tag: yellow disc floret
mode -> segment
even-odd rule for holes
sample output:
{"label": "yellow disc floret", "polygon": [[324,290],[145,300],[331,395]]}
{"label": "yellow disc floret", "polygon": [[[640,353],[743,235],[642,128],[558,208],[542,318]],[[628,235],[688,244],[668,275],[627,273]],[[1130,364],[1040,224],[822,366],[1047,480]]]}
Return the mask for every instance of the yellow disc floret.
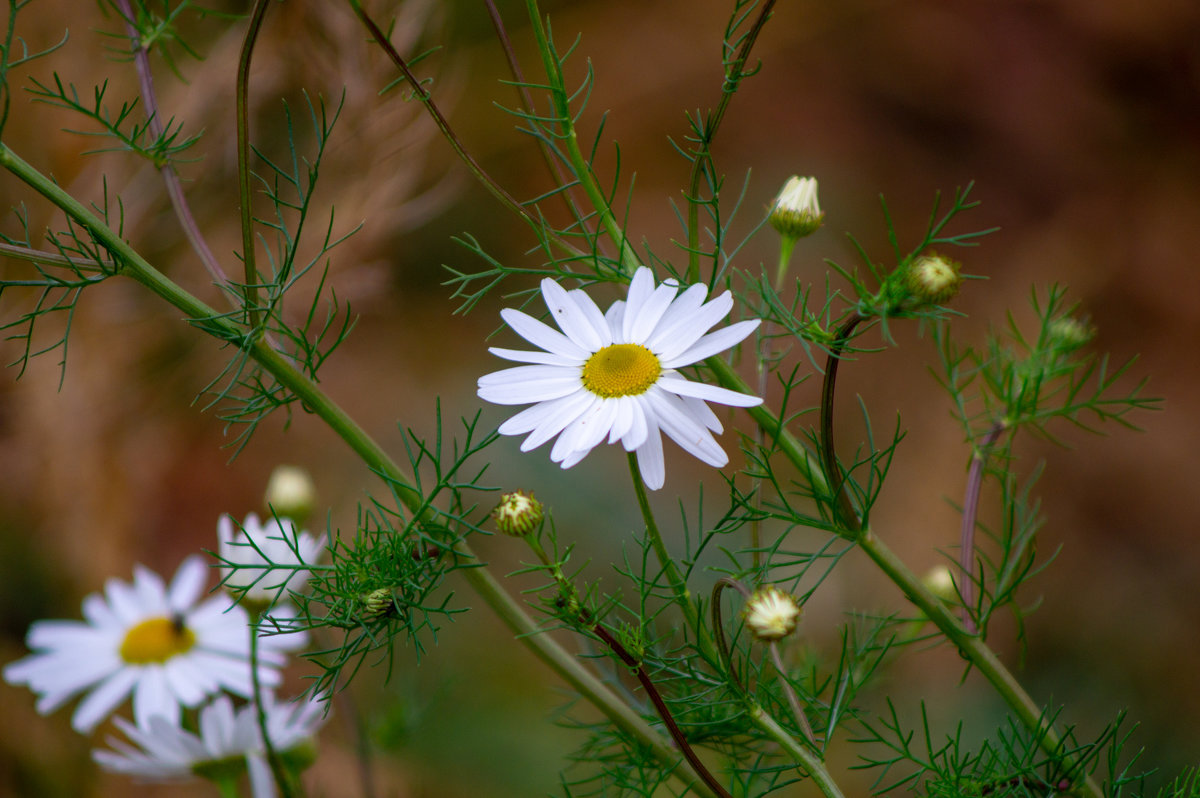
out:
{"label": "yellow disc floret", "polygon": [[645,393],[658,379],[662,370],[658,358],[647,348],[638,344],[613,344],[599,350],[588,359],[582,369],[582,381],[585,388],[594,394],[606,398],[614,398]]}
{"label": "yellow disc floret", "polygon": [[143,664],[162,663],[191,649],[196,641],[195,634],[182,622],[182,618],[156,617],[144,621],[129,629],[120,647],[120,656],[127,664]]}

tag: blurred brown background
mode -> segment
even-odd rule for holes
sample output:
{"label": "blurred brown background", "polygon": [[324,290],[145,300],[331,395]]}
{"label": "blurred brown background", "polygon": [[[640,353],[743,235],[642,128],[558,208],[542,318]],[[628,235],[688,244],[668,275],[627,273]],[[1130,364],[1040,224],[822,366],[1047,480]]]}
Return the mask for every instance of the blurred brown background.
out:
{"label": "blurred brown background", "polygon": [[[1026,438],[1018,448],[1024,471],[1044,459],[1042,553],[1062,552],[1024,597],[1045,602],[1031,620],[1022,677],[1037,700],[1066,704],[1064,719],[1088,736],[1127,706],[1154,785],[1200,759],[1200,600],[1196,599],[1200,377],[1195,351],[1200,328],[1200,7],[1189,0],[1047,0],[1043,2],[781,2],[755,53],[764,66],[735,99],[715,151],[732,187],[753,171],[736,232],[747,233],[790,173],[818,176],[827,225],[798,248],[793,270],[820,287],[826,258],[856,264],[843,232],[852,231],[878,261],[889,257],[877,195],[885,194],[903,243],[920,237],[934,192],[974,182],[981,205],[955,229],[1002,228],[961,258],[976,280],[956,300],[962,336],[976,342],[1009,311],[1027,323],[1030,284],[1066,283],[1100,332],[1093,346],[1120,361],[1141,353],[1133,375],[1151,375],[1150,393],[1167,398],[1163,410],[1134,418],[1146,431],[1099,437],[1059,427],[1071,451]],[[21,657],[27,624],[40,617],[78,617],[80,598],[140,562],[169,575],[186,554],[212,545],[217,515],[257,510],[266,477],[277,463],[302,464],[314,474],[334,529],[353,530],[355,505],[379,486],[341,443],[306,414],[271,419],[233,462],[222,421],[193,402],[226,355],[135,284],[114,280],[82,298],[61,390],[56,352],[35,360],[19,381],[0,381],[0,663]],[[482,266],[449,237],[469,230],[497,257],[528,264],[529,233],[465,176],[416,105],[375,94],[393,75],[344,7],[318,0],[297,0],[271,7],[253,73],[254,136],[268,152],[281,153],[282,96],[301,110],[301,89],[335,99],[346,83],[346,109],[329,149],[317,203],[337,206],[335,230],[364,229],[334,253],[332,285],[360,319],[353,335],[321,373],[327,391],[399,455],[398,425],[431,433],[437,394],[449,425],[479,409],[473,381],[498,365],[485,351],[503,299],[497,294],[468,317],[453,316],[442,264],[468,271]],[[381,702],[371,675],[355,691],[359,704],[399,707],[375,717],[380,795],[540,795],[553,791],[566,753],[583,740],[546,720],[561,698],[548,674],[482,611],[460,616],[418,668],[407,650]],[[679,203],[688,168],[667,142],[687,135],[684,114],[717,102],[725,1],[547,3],[561,45],[583,33],[575,74],[589,57],[598,76],[585,131],[608,109],[606,137],[620,141],[625,177],[638,173],[629,232],[676,260],[679,231],[669,200]],[[919,571],[954,546],[968,449],[926,367],[935,361],[930,343],[901,328],[896,349],[844,368],[842,447],[856,446],[855,394],[887,428],[898,409],[909,431],[874,519],[875,529]],[[467,145],[517,197],[535,197],[551,185],[534,148],[492,102],[514,103],[504,65],[480,3],[400,3],[402,50],[445,44],[422,68]],[[82,198],[98,200],[102,174],[125,205],[125,235],[170,276],[215,305],[222,300],[179,234],[156,171],[121,154],[79,156],[97,141],[58,131],[84,124],[15,91],[5,141]],[[182,85],[155,59],[162,109],[205,137],[182,172],[198,219],[228,273],[239,271],[232,91],[243,23],[188,19],[203,63],[181,56]],[[65,709],[41,719],[27,690],[0,686],[0,794],[27,795],[208,795],[204,788],[152,788],[96,773]],[[561,528],[580,528],[580,552],[604,575],[635,521],[617,517],[609,530],[586,531],[598,510],[624,505],[625,478],[619,453],[600,450],[566,475],[510,440],[498,445],[492,483],[533,488],[554,507]],[[105,58],[103,32],[120,30],[92,4],[38,0],[22,15],[18,32],[35,48],[57,41],[68,19],[72,37],[65,49],[14,74],[14,87],[57,70],[84,91],[108,77],[114,98],[137,93],[131,66]],[[995,726],[1003,710],[951,651],[937,650],[900,659],[881,686],[911,708],[926,697],[940,724],[963,716],[970,740]],[[805,633],[823,647],[846,610],[903,610],[898,592],[859,557],[849,556],[809,610]],[[313,795],[360,795],[346,711],[338,713],[311,783]],[[62,220],[8,175],[0,175],[4,205],[25,202],[34,233]],[[721,483],[674,450],[661,512],[671,518],[673,492],[704,476],[711,490]],[[518,3],[500,3],[530,76],[538,75]],[[768,230],[740,253],[737,266],[773,263],[775,240]],[[521,556],[499,540],[480,545],[502,573]],[[10,321],[29,298],[5,294],[0,315]],[[992,637],[1011,663],[1017,659],[1008,628]],[[837,774],[852,762],[849,746],[833,746]],[[49,319],[39,341],[53,342],[62,320]],[[844,775],[850,794],[866,790],[862,775]],[[489,406],[482,420],[494,426],[506,413]],[[27,266],[6,261],[4,275],[22,275]],[[0,347],[5,363],[20,353],[10,342]],[[370,4],[384,17],[395,4]]]}

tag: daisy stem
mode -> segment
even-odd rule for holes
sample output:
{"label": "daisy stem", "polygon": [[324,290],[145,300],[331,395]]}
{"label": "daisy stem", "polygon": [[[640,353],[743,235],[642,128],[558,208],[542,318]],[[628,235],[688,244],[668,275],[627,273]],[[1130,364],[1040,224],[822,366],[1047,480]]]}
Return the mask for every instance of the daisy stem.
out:
{"label": "daisy stem", "polygon": [[[990,647],[976,635],[972,634],[868,526],[861,526],[856,531],[855,542],[883,572],[939,629],[967,661],[983,675],[1047,754],[1073,765],[1076,759],[1068,754],[1064,741],[1042,711]],[[782,420],[764,405],[747,409],[751,416],[775,440],[781,451],[807,478],[814,494],[832,495],[826,473],[815,456],[784,428]],[[722,358],[715,356],[705,360],[706,364],[722,386],[742,392],[748,392],[748,386]],[[1076,777],[1092,797],[1102,798],[1103,793],[1093,779],[1080,773]]]}
{"label": "daisy stem", "polygon": [[[193,324],[219,340],[240,346],[308,409],[320,418],[387,484],[410,511],[421,512],[426,502],[387,453],[309,377],[299,371],[291,360],[257,336],[183,289],[147,262],[135,249],[84,205],[0,142],[0,166],[51,202],[84,229],[122,265],[119,273],[136,281],[178,309]],[[462,576],[528,649],[605,715],[618,728],[650,749],[666,770],[703,798],[715,798],[715,794],[687,769],[678,768],[680,753],[612,690],[548,635],[503,587],[462,540],[456,547],[457,554],[481,565],[461,569]]]}
{"label": "daisy stem", "polygon": [[270,737],[259,668],[258,657],[261,615],[256,613],[250,623],[250,660],[252,689],[256,720],[262,738],[265,754],[275,782],[284,798],[290,798],[294,793],[292,780],[284,766]]}
{"label": "daisy stem", "polygon": [[232,777],[226,777],[213,780],[213,783],[216,788],[218,793],[221,798],[241,798],[236,778]]}
{"label": "daisy stem", "polygon": [[567,157],[576,178],[599,217],[600,221],[612,242],[618,247],[619,261],[626,278],[631,278],[641,263],[629,242],[597,180],[590,162],[580,149],[570,101],[561,67],[562,62],[549,36],[536,0],[526,0],[527,11],[547,78],[547,85],[560,129],[557,135],[564,143]]}
{"label": "daisy stem", "polygon": [[636,454],[631,452],[627,456],[635,492],[652,547],[675,596],[675,600],[683,613],[688,625],[694,630],[698,648],[710,663],[719,664],[721,660],[710,631],[704,621],[697,606],[692,601],[692,595],[687,586],[686,579],[667,549],[652,512],[636,460]]}

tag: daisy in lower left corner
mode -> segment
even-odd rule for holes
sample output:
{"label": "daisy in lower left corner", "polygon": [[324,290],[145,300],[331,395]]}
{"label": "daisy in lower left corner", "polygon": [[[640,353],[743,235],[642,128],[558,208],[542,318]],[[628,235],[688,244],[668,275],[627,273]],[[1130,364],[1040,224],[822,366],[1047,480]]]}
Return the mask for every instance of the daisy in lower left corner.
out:
{"label": "daisy in lower left corner", "polygon": [[[46,715],[80,693],[87,693],[74,712],[72,724],[79,732],[90,732],[132,694],[134,717],[141,726],[157,715],[177,725],[183,707],[194,707],[223,690],[248,698],[254,692],[250,664],[250,627],[247,613],[222,592],[201,600],[209,570],[201,556],[191,556],[182,563],[168,586],[158,575],[138,565],[132,583],[110,579],[103,595],[94,592],[83,600],[84,621],[48,620],[34,622],[26,639],[34,653],[3,668],[4,679],[13,684],[24,684],[39,695],[37,710]],[[287,651],[305,643],[302,634],[260,636],[258,651],[258,671],[261,684],[271,688],[279,683]]]}

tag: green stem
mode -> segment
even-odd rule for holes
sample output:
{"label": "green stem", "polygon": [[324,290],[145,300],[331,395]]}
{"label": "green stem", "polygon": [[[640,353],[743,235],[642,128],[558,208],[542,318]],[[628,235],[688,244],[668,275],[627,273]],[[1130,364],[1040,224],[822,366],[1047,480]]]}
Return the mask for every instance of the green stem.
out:
{"label": "green stem", "polygon": [[[828,356],[823,380],[820,413],[820,450],[831,502],[835,509],[834,514],[835,520],[850,533],[856,533],[861,529],[861,522],[845,484],[845,478],[838,463],[833,438],[833,405],[837,373],[846,343],[856,326],[866,319],[856,311],[842,325],[837,332]],[[845,536],[853,538],[853,534]]]}
{"label": "green stem", "polygon": [[753,25],[746,35],[735,59],[727,65],[721,98],[716,109],[707,120],[692,165],[686,197],[689,206],[687,223],[689,263],[687,278],[689,283],[699,282],[699,204],[698,199],[700,183],[706,167],[712,168],[711,147],[732,98],[739,88],[741,80],[746,76],[743,70],[755,43],[770,15],[776,0],[766,0]]}
{"label": "green stem", "polygon": [[565,144],[567,157],[574,173],[609,237],[618,248],[620,262],[626,278],[631,277],[641,263],[616,218],[608,201],[600,187],[590,164],[580,149],[561,66],[552,42],[548,38],[543,19],[536,0],[526,0],[526,7],[547,78],[551,98],[560,128],[559,137]]}
{"label": "green stem", "polygon": [[757,704],[750,704],[749,714],[753,722],[799,762],[824,795],[828,798],[843,798],[843,794],[820,758],[793,737],[779,725],[777,721]]}
{"label": "green stem", "polygon": [[[877,565],[958,649],[961,654],[983,675],[1047,753],[1056,757],[1065,756],[1061,738],[1029,695],[986,643],[966,630],[908,567],[891,552],[868,526],[857,530],[855,541]],[[824,471],[816,456],[784,429],[781,420],[764,405],[747,409],[752,417],[776,443],[782,452],[807,478],[814,494],[833,495]],[[747,393],[747,386],[725,361],[715,356],[704,361],[720,384],[731,389]],[[1086,789],[1094,798],[1102,798],[1103,793],[1089,776],[1084,781]]]}
{"label": "green stem", "polygon": [[276,784],[284,798],[291,798],[294,794],[292,780],[282,762],[271,738],[269,732],[258,661],[260,615],[256,614],[250,623],[250,656],[252,692],[256,720],[262,739],[266,757]]}
{"label": "green stem", "polygon": [[[119,272],[142,284],[184,313],[194,323],[202,322],[202,329],[223,340],[242,342],[249,354],[323,421],[377,474],[394,489],[404,505],[414,512],[423,506],[423,496],[408,483],[402,471],[380,446],[311,380],[295,368],[290,360],[259,339],[246,343],[244,329],[181,288],[153,267],[92,212],[0,142],[0,166],[31,187],[81,225],[125,267]],[[515,634],[518,640],[625,733],[650,749],[665,767],[700,795],[713,798],[713,794],[687,770],[678,769],[679,753],[603,683],[543,631],[464,543],[455,549],[461,556],[479,561],[481,566],[460,569],[466,581]]]}

